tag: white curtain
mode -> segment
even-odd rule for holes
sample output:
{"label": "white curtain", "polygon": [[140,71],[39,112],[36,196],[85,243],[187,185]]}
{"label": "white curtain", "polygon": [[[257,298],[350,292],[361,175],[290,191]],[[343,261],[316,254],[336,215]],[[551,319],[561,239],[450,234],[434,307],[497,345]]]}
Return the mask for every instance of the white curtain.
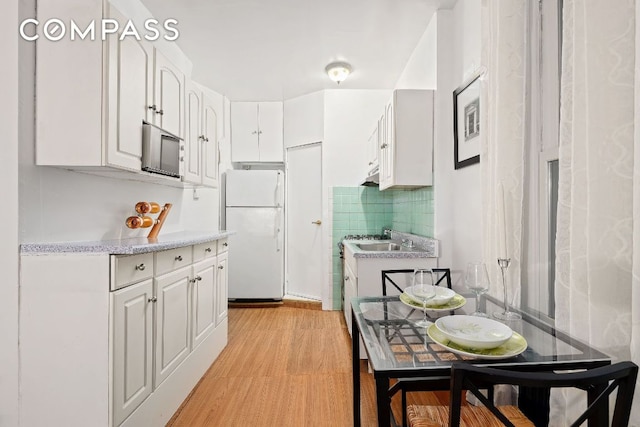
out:
{"label": "white curtain", "polygon": [[[624,0],[594,1],[564,0],[561,97],[559,200],[556,248],[556,326],[601,349],[618,360],[639,360],[640,296],[639,285],[640,232],[638,140],[634,106],[638,104],[638,73],[636,65],[635,1]],[[571,404],[577,396],[565,392],[552,394],[552,425],[564,426],[581,404]],[[640,389],[637,389],[631,425],[640,426]]]}
{"label": "white curtain", "polygon": [[503,289],[497,264],[498,252],[498,236],[497,211],[498,185],[502,184],[504,188],[506,233],[507,237],[506,252],[512,263],[507,271],[508,300],[512,304],[520,306],[520,278],[522,251],[523,188],[526,118],[525,94],[526,84],[526,53],[527,4],[527,0],[482,0],[482,66],[486,71],[482,83],[484,114],[482,115],[483,143],[481,154],[481,165],[483,213],[482,218],[483,230],[483,253],[491,278],[490,294],[503,300]]}

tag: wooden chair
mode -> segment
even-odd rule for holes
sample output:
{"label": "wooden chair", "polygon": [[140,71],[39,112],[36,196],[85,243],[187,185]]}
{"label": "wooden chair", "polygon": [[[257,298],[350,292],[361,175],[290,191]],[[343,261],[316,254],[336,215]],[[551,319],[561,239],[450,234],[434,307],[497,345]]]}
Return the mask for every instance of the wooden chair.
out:
{"label": "wooden chair", "polygon": [[[406,412],[407,406],[407,392],[438,391],[447,389],[450,381],[449,376],[441,376],[443,377],[402,379],[394,384],[389,389],[389,396],[393,396],[399,391],[401,392],[402,422],[403,427],[407,427],[407,416]],[[413,273],[414,269],[397,269],[393,270],[382,270],[381,274],[382,278],[382,295],[387,297],[389,290],[394,289],[401,293],[403,292],[404,288],[398,277],[400,275],[405,275]],[[444,280],[449,289],[452,289],[451,272],[449,268],[432,268],[431,270],[437,274],[436,285],[440,286]]]}
{"label": "wooden chair", "polygon": [[[522,372],[475,366],[459,363],[452,365],[449,406],[428,406],[410,405],[407,409],[407,415],[411,427],[468,426],[480,427],[499,426],[517,427],[534,425],[516,406],[496,406],[480,392],[480,388],[500,384],[508,384],[540,389],[557,388],[574,388],[598,392],[585,410],[571,426],[579,426],[595,414],[595,410],[602,410],[608,415],[609,395],[617,389],[613,416],[610,424],[596,424],[617,427],[624,427],[628,425],[636,379],[638,372],[638,366],[631,362],[620,362],[616,364],[584,371],[567,373],[541,372]],[[462,405],[462,390],[470,390],[485,406]]]}

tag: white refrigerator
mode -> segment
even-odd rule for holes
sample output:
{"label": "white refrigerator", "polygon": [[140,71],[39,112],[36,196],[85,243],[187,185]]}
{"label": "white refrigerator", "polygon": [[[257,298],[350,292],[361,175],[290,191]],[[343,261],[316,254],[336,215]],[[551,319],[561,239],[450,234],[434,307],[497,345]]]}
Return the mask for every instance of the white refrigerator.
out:
{"label": "white refrigerator", "polygon": [[236,232],[230,236],[229,267],[229,300],[279,300],[283,299],[284,279],[284,258],[283,254],[284,230],[284,173],[278,170],[229,170],[226,174],[226,187],[225,191],[226,203],[226,229]]}

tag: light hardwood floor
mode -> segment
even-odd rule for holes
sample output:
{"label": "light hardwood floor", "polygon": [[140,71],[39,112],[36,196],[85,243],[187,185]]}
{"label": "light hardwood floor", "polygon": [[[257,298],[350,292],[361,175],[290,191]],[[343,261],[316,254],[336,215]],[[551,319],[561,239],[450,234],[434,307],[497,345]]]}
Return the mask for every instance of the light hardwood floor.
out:
{"label": "light hardwood floor", "polygon": [[[167,425],[172,427],[231,426],[269,427],[274,426],[352,426],[351,343],[341,311],[324,311],[293,307],[280,306],[267,308],[230,308],[229,313],[229,343]],[[362,426],[376,426],[375,390],[372,375],[367,373],[366,364],[361,364],[362,380]],[[411,395],[410,399],[423,403],[448,403],[448,393],[421,393]],[[393,408],[399,420],[400,400],[396,395]]]}

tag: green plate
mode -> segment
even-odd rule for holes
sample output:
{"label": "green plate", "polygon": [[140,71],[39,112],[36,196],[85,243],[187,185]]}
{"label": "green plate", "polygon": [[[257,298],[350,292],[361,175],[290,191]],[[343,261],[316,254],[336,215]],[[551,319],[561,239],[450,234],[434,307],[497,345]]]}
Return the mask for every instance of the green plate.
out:
{"label": "green plate", "polygon": [[[434,311],[448,311],[458,309],[466,304],[466,300],[462,295],[456,294],[450,301],[445,304],[439,305],[427,305],[427,310]],[[422,310],[423,308],[421,303],[416,301],[403,292],[400,296],[400,301],[409,307]]]}
{"label": "green plate", "polygon": [[500,346],[492,349],[478,349],[466,348],[452,342],[439,330],[435,324],[433,324],[427,328],[427,335],[435,342],[450,351],[457,354],[479,358],[488,359],[507,359],[519,355],[527,349],[527,342],[524,337],[514,331],[509,340]]}

